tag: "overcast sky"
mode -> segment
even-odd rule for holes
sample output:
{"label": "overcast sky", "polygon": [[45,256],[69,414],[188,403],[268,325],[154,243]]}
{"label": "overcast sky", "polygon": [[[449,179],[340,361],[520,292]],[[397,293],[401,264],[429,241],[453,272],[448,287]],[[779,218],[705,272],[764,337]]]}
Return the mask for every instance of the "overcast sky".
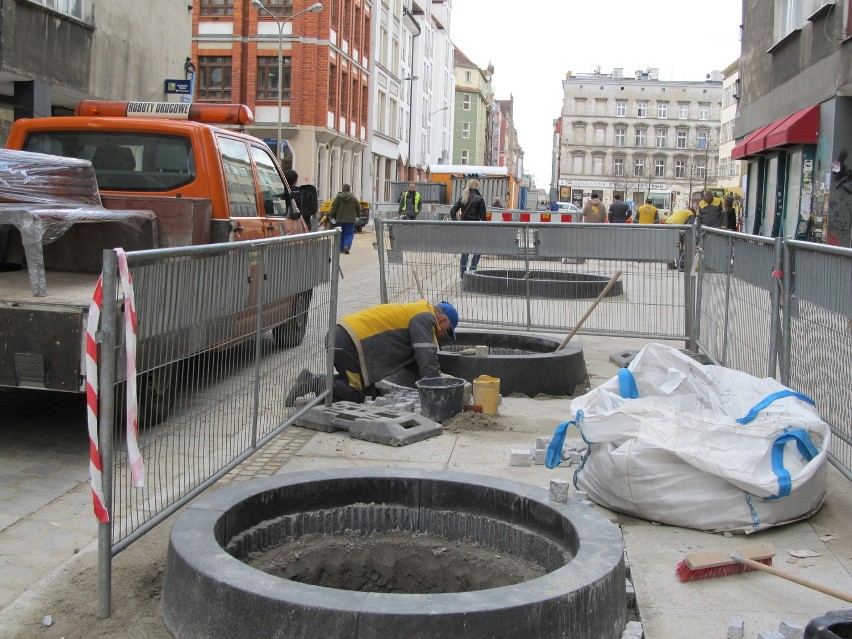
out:
{"label": "overcast sky", "polygon": [[481,69],[494,64],[493,86],[497,100],[514,96],[514,121],[524,155],[524,171],[534,175],[537,187],[547,189],[551,179],[552,121],[560,116],[563,95],[561,82],[566,72],[589,73],[599,66],[602,73],[611,73],[613,67],[622,67],[628,77],[636,70],[656,66],[661,80],[703,80],[711,70],[722,70],[739,57],[740,47],[741,0],[714,0],[709,3],[694,3],[688,0],[655,0],[651,3],[632,0],[528,0],[521,2],[506,0],[453,0],[450,35],[455,45]]}

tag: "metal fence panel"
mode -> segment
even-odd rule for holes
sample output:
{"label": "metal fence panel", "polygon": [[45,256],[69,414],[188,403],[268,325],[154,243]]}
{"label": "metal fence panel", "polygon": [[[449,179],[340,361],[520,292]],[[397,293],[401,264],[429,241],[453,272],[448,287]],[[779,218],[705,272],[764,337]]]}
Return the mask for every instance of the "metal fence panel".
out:
{"label": "metal fence panel", "polygon": [[[338,234],[328,232],[262,241],[129,253],[128,260],[134,285],[138,324],[139,446],[145,465],[144,488],[134,488],[128,467],[127,430],[122,417],[124,382],[117,383],[111,511],[113,554],[120,550],[251,454],[293,420],[296,410],[283,405],[290,383],[304,366],[319,374],[328,372],[325,336],[336,315],[335,297]],[[116,362],[123,367],[124,335],[116,338]]]}
{"label": "metal fence panel", "polygon": [[[418,297],[413,273],[421,279],[427,299],[447,299],[458,307],[461,325],[522,328],[564,333],[574,328],[600,290],[618,269],[622,271],[621,281],[586,322],[581,332],[592,334],[618,334],[673,339],[687,339],[688,272],[675,270],[676,245],[684,228],[640,228],[634,225],[599,225],[502,222],[475,223],[418,221],[380,221],[376,228],[382,270],[382,300],[389,302],[412,301]],[[481,255],[476,278],[462,278],[460,266],[461,253]]]}
{"label": "metal fence panel", "polygon": [[813,398],[823,418],[831,424],[834,437],[831,452],[835,462],[844,469],[848,477],[852,478],[852,363],[852,265],[852,249],[832,249],[818,245],[792,241],[785,244],[792,258],[786,263],[793,265],[789,275],[791,282],[789,299],[784,308],[789,328],[789,377],[787,385]]}

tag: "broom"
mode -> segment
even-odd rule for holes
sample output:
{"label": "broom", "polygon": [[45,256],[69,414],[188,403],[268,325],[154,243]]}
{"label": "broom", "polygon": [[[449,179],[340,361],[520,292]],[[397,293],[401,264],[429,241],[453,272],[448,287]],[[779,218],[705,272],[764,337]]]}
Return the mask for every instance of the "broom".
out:
{"label": "broom", "polygon": [[775,554],[773,547],[769,544],[756,544],[725,551],[707,551],[688,555],[676,566],[675,573],[682,582],[734,575],[757,570],[765,572],[848,602],[852,603],[852,595],[840,591],[805,579],[784,571],[771,567],[772,558]]}

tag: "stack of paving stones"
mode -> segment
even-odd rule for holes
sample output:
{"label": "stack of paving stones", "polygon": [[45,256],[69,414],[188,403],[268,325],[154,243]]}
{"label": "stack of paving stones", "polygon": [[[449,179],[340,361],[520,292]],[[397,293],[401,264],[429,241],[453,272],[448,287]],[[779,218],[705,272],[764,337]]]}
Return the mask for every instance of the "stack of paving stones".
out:
{"label": "stack of paving stones", "polygon": [[[803,639],[804,633],[804,627],[794,622],[784,620],[780,622],[778,630],[765,630],[758,633],[758,639]],[[727,639],[744,639],[745,633],[745,625],[744,620],[735,618],[730,620],[728,627]]]}
{"label": "stack of paving stones", "polygon": [[[510,454],[510,466],[520,466],[545,465],[548,448],[552,439],[548,437],[538,437],[532,447],[528,449],[511,449]],[[582,440],[566,440],[563,445],[560,466],[567,466],[580,463],[587,446]]]}

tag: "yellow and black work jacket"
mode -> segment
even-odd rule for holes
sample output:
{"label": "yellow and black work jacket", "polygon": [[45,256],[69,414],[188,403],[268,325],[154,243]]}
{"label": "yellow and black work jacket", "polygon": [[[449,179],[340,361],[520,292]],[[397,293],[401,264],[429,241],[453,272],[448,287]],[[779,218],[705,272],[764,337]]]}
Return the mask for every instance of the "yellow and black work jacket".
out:
{"label": "yellow and black work jacket", "polygon": [[338,323],[351,337],[357,349],[361,368],[363,385],[367,386],[381,380],[415,361],[421,378],[436,377],[440,372],[439,368],[437,336],[438,324],[431,304],[422,300],[414,303],[398,304],[381,304],[344,317]]}
{"label": "yellow and black work jacket", "polygon": [[[401,196],[398,212],[409,214],[413,213],[416,215],[421,211],[420,202],[421,197],[419,192],[404,191]],[[409,201],[411,205],[409,208]]]}
{"label": "yellow and black work jacket", "polygon": [[655,224],[658,220],[658,209],[652,204],[648,204],[646,203],[638,208],[637,212],[638,214],[638,224]]}

